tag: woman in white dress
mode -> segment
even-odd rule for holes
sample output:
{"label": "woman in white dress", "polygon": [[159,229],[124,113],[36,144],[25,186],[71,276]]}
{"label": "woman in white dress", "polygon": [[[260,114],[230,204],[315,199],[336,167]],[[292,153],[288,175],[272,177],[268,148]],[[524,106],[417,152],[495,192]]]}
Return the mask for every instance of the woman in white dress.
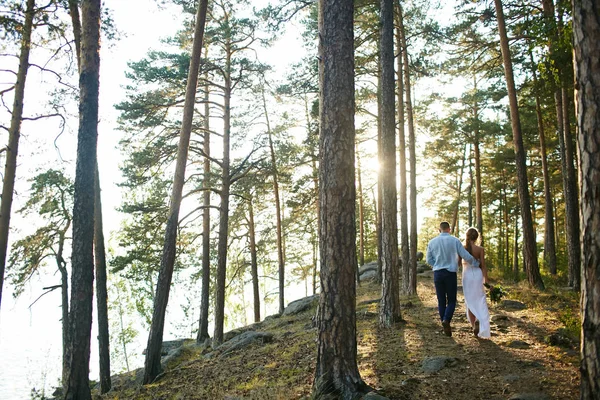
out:
{"label": "woman in white dress", "polygon": [[473,329],[473,334],[481,338],[490,338],[490,330],[489,313],[486,301],[486,294],[483,286],[488,284],[487,272],[484,255],[484,248],[475,244],[479,236],[479,232],[474,228],[469,228],[466,233],[465,248],[472,256],[480,262],[480,267],[474,267],[464,260],[461,260],[463,268],[462,277],[463,290],[467,314],[467,317]]}

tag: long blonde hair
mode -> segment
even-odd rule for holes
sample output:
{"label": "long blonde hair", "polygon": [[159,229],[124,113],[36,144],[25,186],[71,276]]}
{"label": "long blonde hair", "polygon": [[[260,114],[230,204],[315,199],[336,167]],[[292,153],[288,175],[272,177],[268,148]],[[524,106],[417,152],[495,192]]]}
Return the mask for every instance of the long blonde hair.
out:
{"label": "long blonde hair", "polygon": [[472,243],[476,241],[479,237],[479,233],[477,229],[473,227],[471,227],[466,231],[465,238],[465,248],[472,256]]}

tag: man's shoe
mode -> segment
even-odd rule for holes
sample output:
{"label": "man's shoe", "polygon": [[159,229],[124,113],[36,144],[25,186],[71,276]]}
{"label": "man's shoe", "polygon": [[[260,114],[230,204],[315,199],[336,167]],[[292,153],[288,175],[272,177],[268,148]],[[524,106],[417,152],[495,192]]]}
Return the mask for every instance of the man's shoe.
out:
{"label": "man's shoe", "polygon": [[452,335],[452,330],[450,324],[451,323],[447,321],[443,321],[442,323],[444,334],[449,337],[453,336]]}
{"label": "man's shoe", "polygon": [[478,320],[476,320],[473,327],[473,333],[475,337],[477,337],[480,330],[480,324]]}

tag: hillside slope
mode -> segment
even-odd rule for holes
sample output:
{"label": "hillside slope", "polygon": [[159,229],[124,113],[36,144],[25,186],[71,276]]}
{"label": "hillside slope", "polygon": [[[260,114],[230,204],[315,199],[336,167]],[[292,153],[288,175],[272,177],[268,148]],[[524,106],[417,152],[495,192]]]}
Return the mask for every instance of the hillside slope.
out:
{"label": "hillside slope", "polygon": [[[377,301],[380,296],[380,286],[370,280],[359,287],[357,296],[358,362],[363,379],[381,394],[391,399],[577,399],[579,385],[577,344],[561,329],[564,325],[556,316],[556,309],[577,309],[576,295],[559,291],[539,293],[517,287],[509,288],[511,295],[528,296],[526,308],[516,302],[490,307],[492,318],[492,338],[488,340],[477,339],[472,334],[464,313],[464,303],[460,291],[452,338],[443,336],[438,320],[431,271],[419,274],[418,296],[402,298],[402,313],[406,322],[393,329],[383,330],[377,327]],[[141,387],[135,381],[135,373],[114,377],[114,388],[109,394],[95,397],[101,399],[300,399],[310,397],[316,354],[316,331],[312,319],[315,314],[314,306],[300,313],[267,320],[236,331],[263,332],[249,346],[238,350],[225,347],[215,351],[192,345],[185,345],[166,361],[165,373],[153,384]]]}

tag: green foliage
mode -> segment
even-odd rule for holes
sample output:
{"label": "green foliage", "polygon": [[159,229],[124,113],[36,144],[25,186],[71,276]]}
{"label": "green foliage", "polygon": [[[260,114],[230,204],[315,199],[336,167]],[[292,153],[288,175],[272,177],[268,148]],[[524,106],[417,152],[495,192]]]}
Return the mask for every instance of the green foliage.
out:
{"label": "green foliage", "polygon": [[63,258],[63,250],[68,239],[67,234],[71,228],[74,188],[73,181],[60,171],[51,169],[37,175],[30,180],[31,184],[29,197],[23,208],[17,211],[26,216],[36,215],[40,217],[44,225],[40,227],[33,233],[18,240],[13,244],[8,263],[8,276],[14,287],[14,297],[21,295],[25,285],[50,259],[54,259],[58,269],[65,268],[66,262]]}

